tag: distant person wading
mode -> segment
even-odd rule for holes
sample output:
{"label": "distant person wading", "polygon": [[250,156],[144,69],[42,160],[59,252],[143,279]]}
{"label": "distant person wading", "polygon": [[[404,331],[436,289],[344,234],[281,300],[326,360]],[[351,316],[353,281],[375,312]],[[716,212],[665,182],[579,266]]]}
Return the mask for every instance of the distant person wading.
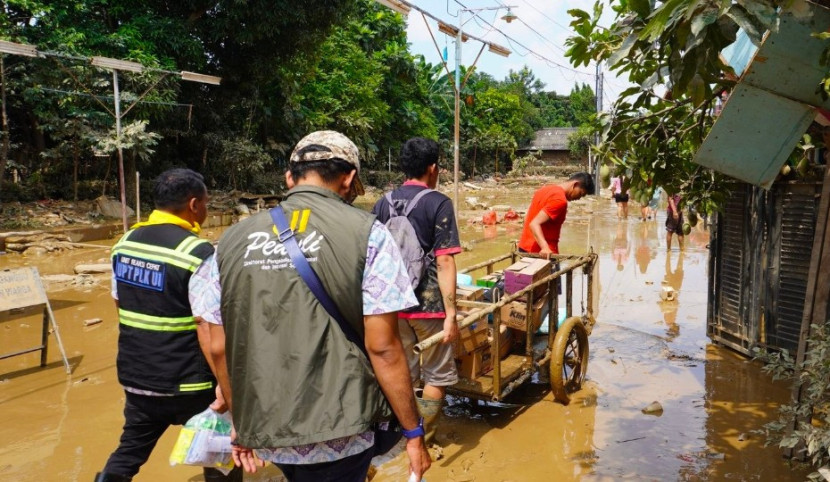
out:
{"label": "distant person wading", "polygon": [[612,193],[612,197],[617,205],[617,217],[620,219],[628,219],[628,205],[629,201],[628,182],[625,175],[620,175],[622,176],[612,178],[610,188]]}

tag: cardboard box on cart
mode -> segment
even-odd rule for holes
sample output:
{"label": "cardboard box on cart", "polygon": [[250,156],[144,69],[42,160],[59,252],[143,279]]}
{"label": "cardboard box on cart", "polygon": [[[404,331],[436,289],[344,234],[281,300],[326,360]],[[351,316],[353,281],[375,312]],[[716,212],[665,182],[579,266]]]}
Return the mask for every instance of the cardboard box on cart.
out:
{"label": "cardboard box on cart", "polygon": [[486,345],[469,353],[456,358],[458,372],[459,378],[473,379],[485,374],[491,370],[493,361],[490,346]]}
{"label": "cardboard box on cart", "polygon": [[456,288],[456,300],[480,301],[483,299],[484,293],[484,288],[478,286],[466,285],[458,285]]}
{"label": "cardboard box on cart", "polygon": [[[500,327],[499,346],[500,351],[499,354],[499,359],[504,359],[510,354],[514,341],[514,330],[506,325],[502,323]],[[491,326],[488,330],[488,340],[493,348],[493,327]]]}
{"label": "cardboard box on cart", "polygon": [[[528,286],[550,275],[552,265],[549,260],[533,258],[522,258],[515,263],[504,270],[505,293],[508,295],[516,293],[522,290]],[[533,290],[535,298],[540,297],[547,291],[547,282]]]}
{"label": "cardboard box on cart", "polygon": [[[459,336],[455,343],[455,354],[456,358],[470,353],[483,346],[488,345],[488,325],[486,316],[471,325],[459,330]],[[458,319],[464,318],[460,315]]]}
{"label": "cardboard box on cart", "polygon": [[526,300],[518,300],[508,303],[501,308],[501,323],[513,329],[525,332],[527,328],[527,320],[529,316],[531,320],[531,331],[536,332],[542,324],[542,312],[548,301],[548,295],[546,292],[543,296],[536,298],[529,314],[528,313]]}

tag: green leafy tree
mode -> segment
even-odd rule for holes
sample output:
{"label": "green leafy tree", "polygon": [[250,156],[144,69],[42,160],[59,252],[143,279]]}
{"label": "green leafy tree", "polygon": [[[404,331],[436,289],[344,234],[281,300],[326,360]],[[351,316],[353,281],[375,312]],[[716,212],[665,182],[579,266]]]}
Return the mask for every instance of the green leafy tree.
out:
{"label": "green leafy tree", "polygon": [[572,134],[568,137],[568,148],[572,157],[581,158],[587,156],[588,152],[594,141],[594,128],[590,125],[586,124],[579,127],[577,131]]}
{"label": "green leafy tree", "polygon": [[[284,98],[280,87],[282,66],[304,55],[312,55],[334,26],[344,23],[355,8],[355,3],[342,0],[301,4],[281,0],[208,3],[192,0],[178,2],[121,0],[6,0],[0,13],[0,34],[5,39],[37,45],[40,50],[75,56],[99,55],[139,62],[148,67],[205,72],[222,76],[223,84],[220,88],[180,82],[174,75],[160,79],[156,72],[122,75],[122,95],[126,104],[143,96],[124,122],[136,119],[150,120],[156,132],[170,133],[158,145],[159,157],[210,172],[209,134],[230,137],[252,138],[262,146],[282,146],[295,139],[291,130],[285,129]],[[85,62],[51,57],[46,59],[17,58],[3,85],[4,91],[20,93],[9,101],[8,121],[3,128],[10,145],[20,146],[14,157],[22,160],[30,173],[40,172],[46,160],[54,172],[61,159],[39,154],[55,147],[62,139],[51,136],[61,127],[44,124],[70,115],[67,104],[58,99],[87,95],[87,103],[112,104],[110,74],[90,67]],[[217,169],[212,172],[219,181],[228,174]],[[152,165],[160,169],[167,166],[167,161]],[[91,153],[83,153],[94,163]]]}
{"label": "green leafy tree", "polygon": [[379,153],[398,148],[401,142],[412,136],[436,137],[437,133],[435,119],[427,104],[430,86],[422,80],[423,59],[417,59],[408,52],[406,44],[405,24],[400,16],[372,2],[360,1],[355,17],[344,26],[335,29],[319,50],[319,57],[300,82],[295,80],[284,89],[288,92],[288,107],[304,132],[327,128],[340,130],[354,140],[363,151],[369,167],[379,167],[386,162],[375,162]]}
{"label": "green leafy tree", "polygon": [[74,115],[51,121],[46,123],[46,128],[55,131],[50,133],[52,138],[56,141],[55,146],[42,152],[41,155],[45,158],[51,159],[55,164],[60,164],[61,159],[72,158],[72,196],[73,200],[78,201],[79,172],[83,155],[93,146],[96,140],[96,130],[90,117],[85,113],[81,112]]}
{"label": "green leafy tree", "polygon": [[728,45],[735,41],[738,28],[743,27],[757,43],[766,29],[776,27],[776,9],[790,3],[771,0],[752,2],[691,2],[671,0],[658,4],[645,0],[615,2],[612,6],[617,19],[608,29],[597,26],[603,10],[602,2],[596,2],[592,13],[576,9],[570,11],[576,35],[568,39],[568,55],[576,66],[603,60],[611,69],[637,85],[624,91],[614,105],[612,113],[598,123],[604,140],[599,154],[616,165],[618,170],[633,170],[632,185],[635,190],[649,192],[649,183],[664,186],[668,192],[685,192],[686,201],[702,212],[713,212],[723,203],[725,190],[723,177],[691,162],[692,154],[700,145],[713,121],[713,105],[734,86],[734,75],[718,54]]}
{"label": "green leafy tree", "polygon": [[154,132],[147,131],[148,121],[136,121],[123,126],[120,141],[115,128],[110,129],[106,136],[97,139],[97,147],[99,151],[112,155],[121,147],[122,153],[126,154],[125,158],[126,162],[124,167],[126,186],[126,192],[128,199],[132,199],[137,188],[135,181],[139,163],[144,166],[148,165],[157,143],[161,136]]}
{"label": "green leafy tree", "polygon": [[580,86],[574,86],[568,98],[567,105],[568,107],[565,118],[569,125],[574,127],[586,125],[591,123],[596,114],[596,97],[594,91],[585,83]]}

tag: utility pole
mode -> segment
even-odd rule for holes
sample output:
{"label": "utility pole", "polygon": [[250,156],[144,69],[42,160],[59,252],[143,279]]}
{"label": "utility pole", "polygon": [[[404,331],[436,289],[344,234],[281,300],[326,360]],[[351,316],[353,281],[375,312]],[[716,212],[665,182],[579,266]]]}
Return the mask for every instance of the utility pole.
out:
{"label": "utility pole", "polygon": [[455,51],[455,59],[454,98],[454,120],[453,167],[454,177],[453,175],[454,186],[453,205],[457,222],[460,213],[459,196],[460,145],[460,90],[461,86],[460,71],[462,49],[463,35],[462,31],[463,27],[463,16],[464,10],[459,10],[458,14],[459,24],[456,34]]}
{"label": "utility pole", "polygon": [[128,225],[126,209],[126,201],[125,178],[123,156],[123,152],[121,140],[122,131],[121,124],[120,91],[119,86],[118,69],[112,69],[113,79],[113,83],[115,111],[116,130],[117,148],[118,166],[120,190],[120,196],[122,208],[122,221],[124,233],[128,230]]}
{"label": "utility pole", "polygon": [[[596,112],[597,116],[603,111],[603,74],[601,71],[601,64],[598,60],[596,63],[595,86]],[[600,196],[600,162],[599,158],[595,158],[592,166],[593,170],[594,182],[596,195]],[[600,142],[599,133],[595,133],[594,145],[598,146]]]}
{"label": "utility pole", "polygon": [[10,136],[6,105],[6,84],[4,60],[4,54],[0,54],[0,143],[0,187],[4,178],[4,174],[8,159],[8,155],[10,150]]}

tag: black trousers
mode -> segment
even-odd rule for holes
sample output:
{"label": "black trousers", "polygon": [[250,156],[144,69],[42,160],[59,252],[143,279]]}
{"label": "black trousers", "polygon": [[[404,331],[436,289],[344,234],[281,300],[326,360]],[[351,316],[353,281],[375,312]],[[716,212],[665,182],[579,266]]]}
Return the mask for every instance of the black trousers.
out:
{"label": "black trousers", "polygon": [[365,482],[374,452],[373,448],[363,452],[332,462],[303,465],[276,464],[280,469],[289,482]]}
{"label": "black trousers", "polygon": [[[118,448],[111,454],[104,468],[104,473],[132,477],[138,473],[141,466],[146,462],[159,439],[170,425],[183,425],[193,416],[205,410],[215,399],[214,390],[205,390],[192,395],[161,397],[139,395],[125,391],[126,399],[124,411],[125,422]],[[212,468],[205,468],[204,472],[206,480],[222,480],[222,473]],[[235,469],[228,477],[237,475],[241,481],[241,471]]]}

